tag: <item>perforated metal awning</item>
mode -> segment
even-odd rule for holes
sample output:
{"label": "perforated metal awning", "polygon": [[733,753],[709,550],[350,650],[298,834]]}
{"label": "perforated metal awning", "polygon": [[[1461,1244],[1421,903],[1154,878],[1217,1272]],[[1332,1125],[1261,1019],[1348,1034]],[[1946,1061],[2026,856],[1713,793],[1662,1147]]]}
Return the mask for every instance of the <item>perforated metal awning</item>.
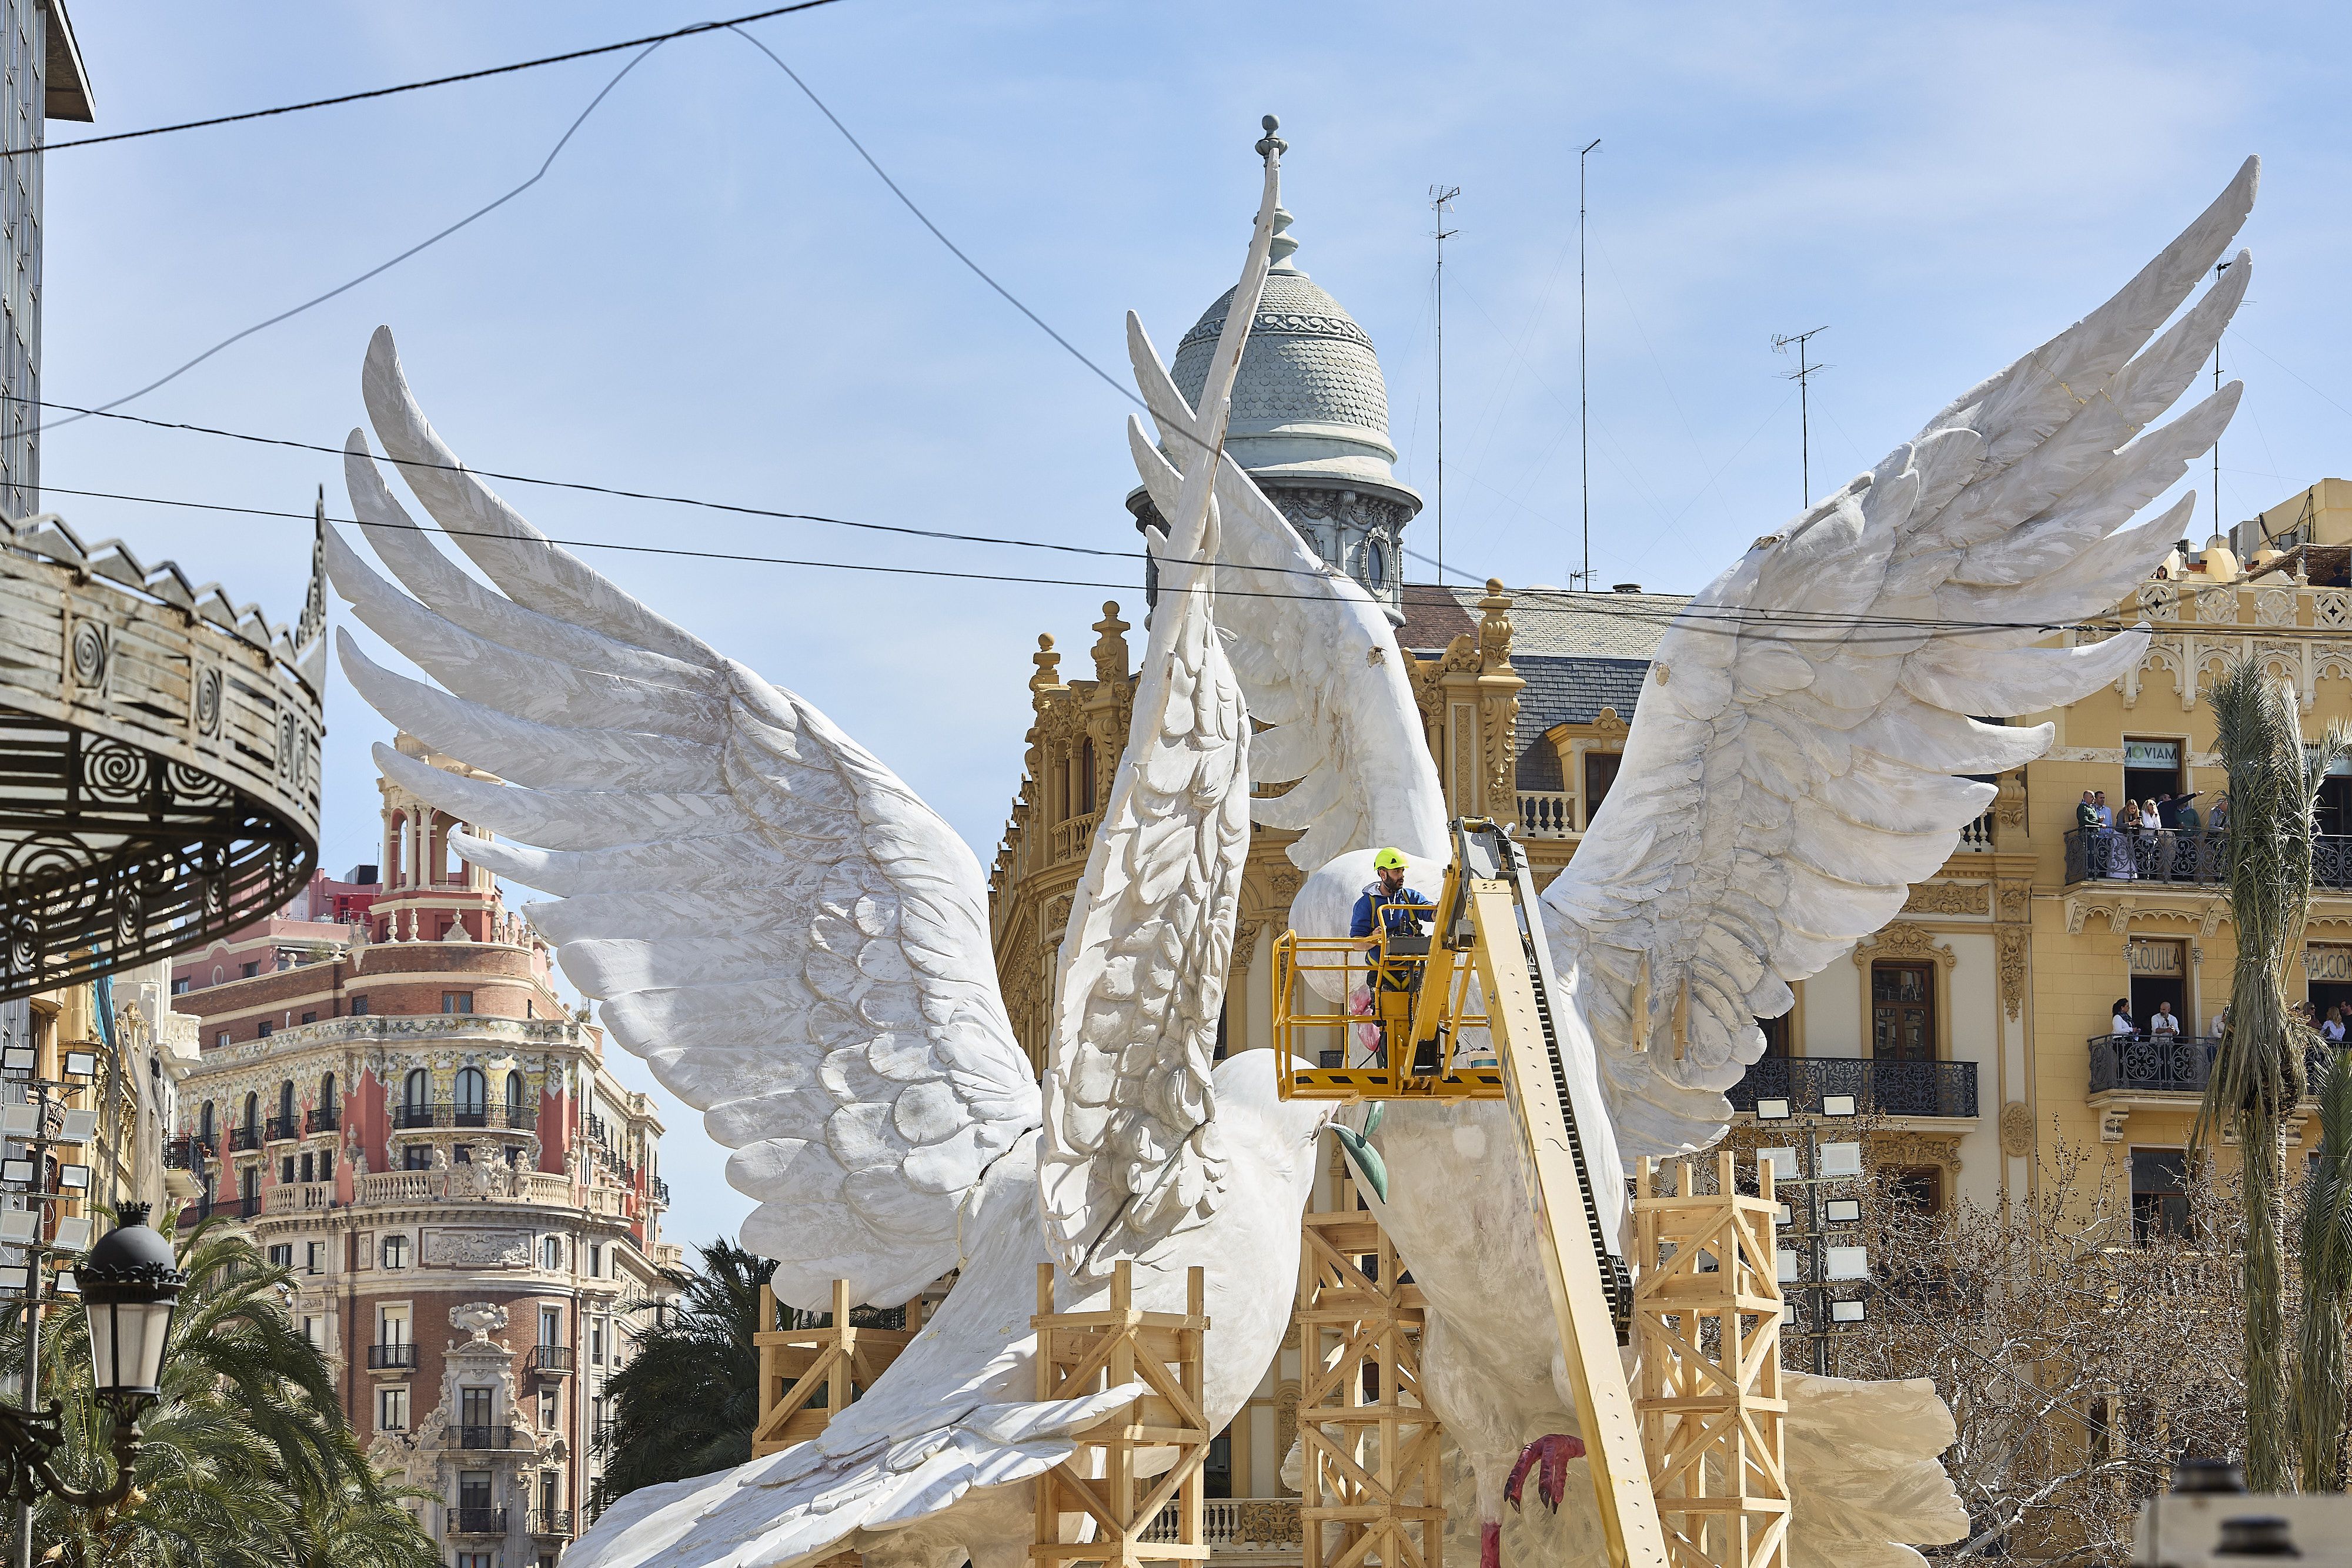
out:
{"label": "perforated metal awning", "polygon": [[315,540],[309,600],[294,632],[266,622],[253,605],[233,606],[215,583],[194,588],[171,561],[148,569],[119,540],[87,548],[56,515],[43,514],[13,524],[0,518],[0,1001],[65,985],[202,945],[278,908],[308,880],[317,861],[325,623],[324,574]]}

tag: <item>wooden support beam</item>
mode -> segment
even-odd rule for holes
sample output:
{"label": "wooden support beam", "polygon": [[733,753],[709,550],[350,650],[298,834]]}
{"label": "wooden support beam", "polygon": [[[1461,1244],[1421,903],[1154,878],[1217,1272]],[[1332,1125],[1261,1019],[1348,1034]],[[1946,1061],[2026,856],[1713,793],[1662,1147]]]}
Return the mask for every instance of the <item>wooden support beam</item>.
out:
{"label": "wooden support beam", "polygon": [[[1038,1266],[1036,1329],[1037,1399],[1060,1401],[1139,1382],[1144,1392],[1082,1434],[1077,1450],[1034,1482],[1034,1527],[1031,1560],[1038,1563],[1097,1563],[1115,1568],[1147,1563],[1205,1562],[1210,1553],[1205,1539],[1202,1468],[1212,1438],[1204,1411],[1205,1279],[1199,1266],[1188,1270],[1187,1310],[1181,1313],[1141,1312],[1133,1307],[1132,1263],[1121,1260],[1113,1270],[1108,1308],[1065,1313],[1055,1312],[1055,1274],[1050,1263]],[[1091,1541],[1064,1541],[1065,1515],[1079,1515],[1091,1525]],[[1174,1462],[1150,1477],[1139,1474],[1139,1462],[1173,1448]],[[1172,1501],[1176,1516],[1172,1541],[1155,1524]]]}
{"label": "wooden support beam", "polygon": [[759,1356],[759,1416],[751,1447],[754,1458],[769,1455],[820,1434],[832,1417],[874,1385],[921,1329],[920,1298],[908,1303],[903,1330],[861,1328],[855,1323],[845,1281],[833,1281],[829,1325],[808,1329],[779,1328],[777,1303],[771,1286],[760,1286],[760,1322],[766,1326],[752,1336]]}
{"label": "wooden support beam", "polygon": [[1301,1292],[1295,1318],[1299,1332],[1302,1568],[1358,1568],[1370,1559],[1388,1568],[1443,1568],[1444,1491],[1439,1422],[1422,1403],[1419,1359],[1425,1304],[1419,1287],[1402,1282],[1403,1270],[1391,1241],[1370,1213],[1357,1209],[1352,1183],[1341,1182],[1339,1210],[1303,1216]]}
{"label": "wooden support beam", "polygon": [[1759,1164],[1758,1196],[1739,1195],[1733,1155],[1717,1156],[1715,1193],[1696,1194],[1691,1163],[1676,1162],[1662,1192],[1652,1161],[1641,1164],[1633,1208],[1637,1234],[1635,1330],[1642,1370],[1634,1402],[1673,1568],[1786,1568],[1789,1511],[1779,1339],[1784,1309],[1778,1281],[1776,1210],[1772,1169]]}

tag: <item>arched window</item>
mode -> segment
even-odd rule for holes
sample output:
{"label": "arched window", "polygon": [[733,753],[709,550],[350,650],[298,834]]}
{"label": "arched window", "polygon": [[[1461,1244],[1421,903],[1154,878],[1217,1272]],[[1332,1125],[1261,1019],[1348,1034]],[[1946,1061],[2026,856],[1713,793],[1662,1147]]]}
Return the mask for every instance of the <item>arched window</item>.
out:
{"label": "arched window", "polygon": [[406,1269],[409,1262],[409,1242],[405,1235],[394,1234],[385,1238],[382,1246],[382,1267],[387,1270]]}
{"label": "arched window", "polygon": [[282,1125],[281,1130],[290,1132],[296,1111],[296,1087],[290,1080],[282,1081],[278,1103],[278,1113]]}
{"label": "arched window", "polygon": [[215,1134],[215,1107],[214,1102],[207,1100],[202,1103],[198,1124],[198,1135],[209,1145],[214,1140]]}
{"label": "arched window", "polygon": [[429,1071],[416,1067],[405,1075],[401,1124],[406,1126],[431,1125],[431,1086]]}
{"label": "arched window", "polygon": [[322,1074],[320,1083],[315,1131],[333,1131],[339,1124],[339,1103],[336,1092],[335,1075],[331,1071]]}
{"label": "arched window", "polygon": [[456,1125],[480,1127],[485,1124],[487,1106],[486,1078],[480,1069],[469,1066],[460,1070],[456,1077],[455,1092]]}
{"label": "arched window", "polygon": [[519,1071],[510,1070],[507,1075],[505,1094],[508,1115],[508,1124],[510,1127],[523,1125],[526,1104],[526,1085],[523,1074]]}
{"label": "arched window", "polygon": [[242,1127],[248,1133],[254,1132],[259,1125],[259,1116],[257,1092],[249,1092],[244,1099]]}
{"label": "arched window", "polygon": [[1096,747],[1093,740],[1090,737],[1083,741],[1079,756],[1079,785],[1080,803],[1078,810],[1082,814],[1093,812],[1096,809],[1096,779],[1097,768]]}

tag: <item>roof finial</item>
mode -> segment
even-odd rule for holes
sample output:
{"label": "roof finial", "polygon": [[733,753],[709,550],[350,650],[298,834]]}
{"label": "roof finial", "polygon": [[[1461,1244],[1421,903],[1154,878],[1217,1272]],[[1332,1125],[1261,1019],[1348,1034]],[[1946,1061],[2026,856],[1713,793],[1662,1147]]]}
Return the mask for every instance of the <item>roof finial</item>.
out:
{"label": "roof finial", "polygon": [[1264,160],[1274,161],[1288,149],[1288,144],[1276,134],[1279,125],[1278,117],[1267,113],[1261,120],[1265,135],[1255,144],[1255,150]]}
{"label": "roof finial", "polygon": [[[1293,220],[1291,214],[1277,205],[1272,218],[1273,231],[1269,252],[1270,268],[1280,270],[1296,270],[1289,259],[1298,247],[1298,242],[1286,232]],[[1266,135],[1255,144],[1255,151],[1269,162],[1278,162],[1278,156],[1288,150],[1288,143],[1276,134],[1279,123],[1277,116],[1266,114],[1261,121]]]}

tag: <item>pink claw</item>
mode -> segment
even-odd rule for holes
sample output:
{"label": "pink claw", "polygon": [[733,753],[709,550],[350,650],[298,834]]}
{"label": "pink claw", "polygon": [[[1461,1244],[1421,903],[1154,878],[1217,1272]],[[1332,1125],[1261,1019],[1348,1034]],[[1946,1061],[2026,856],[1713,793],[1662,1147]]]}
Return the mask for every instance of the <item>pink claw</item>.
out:
{"label": "pink claw", "polygon": [[1506,1488],[1506,1496],[1516,1510],[1521,1506],[1524,1482],[1529,1470],[1541,1461],[1538,1490],[1541,1501],[1556,1511],[1565,1494],[1565,1476],[1568,1461],[1586,1456],[1586,1447],[1579,1437],[1555,1433],[1539,1438],[1528,1445],[1515,1466]]}

